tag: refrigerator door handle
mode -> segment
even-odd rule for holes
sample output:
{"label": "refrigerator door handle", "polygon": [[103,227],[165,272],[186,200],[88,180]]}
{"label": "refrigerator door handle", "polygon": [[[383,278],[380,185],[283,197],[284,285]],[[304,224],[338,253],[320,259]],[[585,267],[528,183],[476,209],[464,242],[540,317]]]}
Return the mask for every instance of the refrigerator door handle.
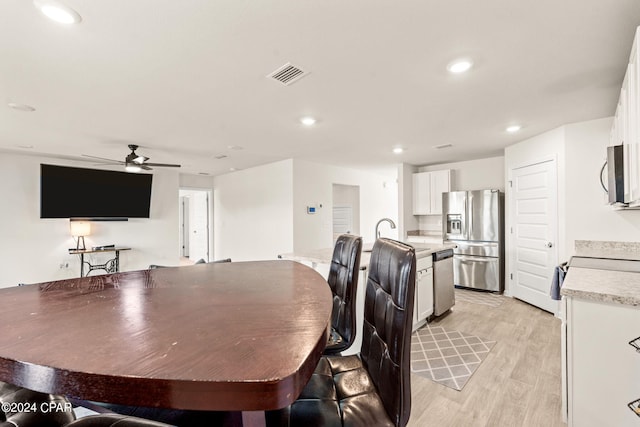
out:
{"label": "refrigerator door handle", "polygon": [[469,192],[468,195],[469,194],[468,199],[469,197],[469,210],[467,211],[469,215],[468,214],[469,227],[469,231],[468,235],[470,239],[473,234],[473,213],[474,215],[473,208],[473,197]]}
{"label": "refrigerator door handle", "polygon": [[467,201],[467,197],[465,196],[463,200],[463,207],[462,230],[462,234],[466,240],[467,239],[468,239],[469,234],[468,233],[467,214],[468,216]]}

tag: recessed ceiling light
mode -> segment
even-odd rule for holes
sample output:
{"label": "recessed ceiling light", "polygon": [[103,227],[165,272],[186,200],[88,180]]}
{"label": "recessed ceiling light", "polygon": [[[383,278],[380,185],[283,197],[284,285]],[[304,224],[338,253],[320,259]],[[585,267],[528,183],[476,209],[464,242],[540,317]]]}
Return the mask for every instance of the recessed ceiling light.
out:
{"label": "recessed ceiling light", "polygon": [[393,148],[393,153],[396,154],[400,154],[404,151],[402,147],[395,147],[397,148]]}
{"label": "recessed ceiling light", "polygon": [[316,119],[312,117],[304,117],[300,119],[300,121],[301,123],[307,126],[311,126],[315,124],[316,123]]}
{"label": "recessed ceiling light", "polygon": [[229,170],[229,171],[233,171],[231,172],[236,171],[238,170],[238,169],[234,167],[230,167]]}
{"label": "recessed ceiling light", "polygon": [[32,145],[17,145],[17,147],[25,149],[32,149],[35,147]]}
{"label": "recessed ceiling light", "polygon": [[55,0],[34,0],[33,3],[41,12],[49,18],[57,22],[65,24],[72,24],[81,22],[82,18],[76,11],[65,5]]}
{"label": "recessed ceiling light", "polygon": [[468,59],[459,59],[452,62],[447,65],[447,70],[452,73],[457,74],[463,73],[469,70],[473,66],[473,62]]}
{"label": "recessed ceiling light", "polygon": [[233,145],[229,145],[226,147],[230,150],[243,150],[243,147],[241,146]]}
{"label": "recessed ceiling light", "polygon": [[512,125],[506,128],[506,130],[507,132],[512,133],[518,132],[521,128],[521,126],[519,125]]}
{"label": "recessed ceiling light", "polygon": [[9,103],[6,105],[11,108],[19,111],[28,112],[33,112],[37,109],[29,105],[16,103]]}

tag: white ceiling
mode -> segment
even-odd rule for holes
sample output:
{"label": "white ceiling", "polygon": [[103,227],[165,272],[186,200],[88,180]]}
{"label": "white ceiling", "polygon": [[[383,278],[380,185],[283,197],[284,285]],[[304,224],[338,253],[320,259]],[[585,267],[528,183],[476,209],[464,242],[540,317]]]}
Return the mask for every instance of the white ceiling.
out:
{"label": "white ceiling", "polygon": [[[357,168],[388,168],[400,162],[422,165],[501,155],[503,147],[564,124],[613,115],[640,12],[639,0],[425,0],[417,1],[347,0],[214,0],[118,0],[98,1],[64,0],[84,18],[80,24],[65,26],[46,19],[28,0],[1,0],[0,13],[0,150],[78,157],[84,154],[123,160],[131,143],[141,145],[138,153],[150,157],[152,162],[182,163],[182,172],[219,174],[287,158],[295,158]],[[288,87],[265,76],[289,61],[311,73]],[[471,56],[476,66],[466,75],[449,75],[445,66],[459,56]],[[5,107],[10,102],[32,105],[37,111],[28,113]],[[301,126],[299,119],[308,114],[319,119],[314,127]],[[523,130],[514,136],[504,131],[506,125],[521,122]],[[437,151],[432,146],[451,143],[454,147]],[[402,155],[391,154],[396,145],[407,149]]]}

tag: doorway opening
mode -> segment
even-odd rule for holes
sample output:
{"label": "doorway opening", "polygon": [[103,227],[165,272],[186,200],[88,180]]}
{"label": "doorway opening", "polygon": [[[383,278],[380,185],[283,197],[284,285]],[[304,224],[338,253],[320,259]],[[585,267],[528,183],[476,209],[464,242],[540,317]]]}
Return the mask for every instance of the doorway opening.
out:
{"label": "doorway opening", "polygon": [[179,245],[180,263],[187,265],[192,264],[199,260],[210,261],[211,247],[212,239],[210,233],[211,212],[210,201],[210,190],[198,189],[179,189]]}
{"label": "doorway opening", "polygon": [[347,234],[360,235],[360,197],[359,186],[355,185],[351,185],[333,184],[333,194],[332,198],[333,206],[333,242],[335,242],[340,234]]}

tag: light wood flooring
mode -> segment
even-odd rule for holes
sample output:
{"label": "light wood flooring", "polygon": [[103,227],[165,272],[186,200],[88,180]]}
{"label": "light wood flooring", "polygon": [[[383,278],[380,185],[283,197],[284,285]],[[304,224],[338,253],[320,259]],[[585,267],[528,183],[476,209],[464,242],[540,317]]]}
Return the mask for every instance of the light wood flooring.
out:
{"label": "light wood flooring", "polygon": [[438,384],[428,379],[412,374],[412,410],[408,427],[469,427],[566,426],[561,416],[561,371],[560,320],[553,315],[515,299],[504,297],[504,303],[498,308],[458,301],[449,314],[431,323],[449,330],[456,330],[498,342],[461,392]]}

